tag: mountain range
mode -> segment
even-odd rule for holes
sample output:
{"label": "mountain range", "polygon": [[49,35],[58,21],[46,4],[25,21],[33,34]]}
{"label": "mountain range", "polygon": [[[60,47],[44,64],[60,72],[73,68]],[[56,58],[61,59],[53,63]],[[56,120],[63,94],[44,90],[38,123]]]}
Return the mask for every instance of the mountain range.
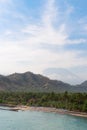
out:
{"label": "mountain range", "polygon": [[[72,72],[70,69],[60,68],[48,68],[44,70],[43,73],[45,75],[48,77],[52,78],[50,79],[54,79],[63,80],[61,81],[66,82],[73,85],[78,84],[76,83],[81,84],[83,82],[83,78],[82,77],[80,73],[79,75],[79,71],[81,73],[80,70],[78,70],[76,67],[76,72],[72,70]],[[83,73],[82,75],[84,75]]]}
{"label": "mountain range", "polygon": [[61,82],[63,81],[53,80],[49,79],[49,78],[39,74],[35,74],[31,72],[27,72],[23,73],[16,73],[6,76],[0,75],[0,91],[13,91],[13,92],[17,91],[32,92],[66,92],[64,91],[73,92],[87,92],[87,81],[84,82],[78,85],[71,85],[67,83]]}

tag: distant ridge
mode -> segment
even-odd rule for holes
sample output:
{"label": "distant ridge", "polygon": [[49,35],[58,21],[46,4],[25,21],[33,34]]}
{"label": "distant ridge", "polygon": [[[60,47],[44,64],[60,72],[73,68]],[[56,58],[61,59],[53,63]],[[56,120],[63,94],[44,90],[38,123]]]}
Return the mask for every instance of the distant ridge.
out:
{"label": "distant ridge", "polygon": [[33,92],[66,92],[64,91],[73,92],[87,92],[87,81],[86,81],[79,85],[76,85],[74,86],[67,83],[65,83],[61,81],[55,80],[51,80],[48,78],[44,76],[39,74],[35,74],[31,72],[27,72],[23,73],[16,73],[6,76],[0,75],[0,91],[14,91],[12,92],[18,91]]}

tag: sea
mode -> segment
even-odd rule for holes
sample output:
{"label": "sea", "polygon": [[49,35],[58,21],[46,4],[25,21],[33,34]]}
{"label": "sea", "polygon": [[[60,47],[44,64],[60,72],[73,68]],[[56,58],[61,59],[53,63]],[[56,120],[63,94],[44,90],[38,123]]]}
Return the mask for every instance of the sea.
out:
{"label": "sea", "polygon": [[46,112],[30,111],[20,111],[22,110],[17,111],[1,110],[0,111],[0,130],[87,130],[87,118],[81,117],[79,117],[67,115],[55,113]]}

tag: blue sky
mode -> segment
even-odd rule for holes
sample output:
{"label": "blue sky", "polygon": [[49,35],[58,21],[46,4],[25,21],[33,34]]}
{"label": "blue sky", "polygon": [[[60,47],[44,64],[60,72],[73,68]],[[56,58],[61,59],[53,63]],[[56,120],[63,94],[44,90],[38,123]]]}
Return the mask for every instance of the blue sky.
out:
{"label": "blue sky", "polygon": [[66,82],[74,84],[82,82],[87,79],[87,50],[87,1],[75,0],[20,0],[0,0],[0,73],[3,74],[9,74],[15,72],[20,72],[31,71],[35,73],[38,73],[43,74],[55,79],[62,80]]}

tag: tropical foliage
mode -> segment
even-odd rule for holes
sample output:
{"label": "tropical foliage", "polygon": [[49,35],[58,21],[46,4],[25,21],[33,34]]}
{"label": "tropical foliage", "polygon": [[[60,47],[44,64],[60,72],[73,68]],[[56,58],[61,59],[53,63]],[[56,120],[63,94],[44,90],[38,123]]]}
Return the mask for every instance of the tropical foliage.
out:
{"label": "tropical foliage", "polygon": [[80,111],[87,112],[87,93],[67,93],[69,92],[61,93],[36,93],[20,92],[0,92],[0,103],[2,104],[17,105],[21,105],[36,106],[51,107],[60,108],[69,110]]}

